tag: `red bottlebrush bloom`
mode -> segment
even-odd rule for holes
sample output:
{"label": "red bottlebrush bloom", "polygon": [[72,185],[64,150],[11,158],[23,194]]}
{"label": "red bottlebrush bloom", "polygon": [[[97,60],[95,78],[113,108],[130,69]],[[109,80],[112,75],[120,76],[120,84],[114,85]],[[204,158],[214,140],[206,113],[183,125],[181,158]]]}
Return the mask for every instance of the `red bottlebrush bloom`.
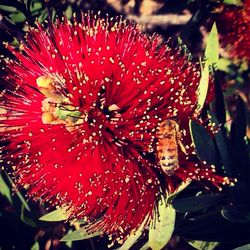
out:
{"label": "red bottlebrush bloom", "polygon": [[199,167],[186,160],[184,145],[181,141],[180,131],[185,131],[185,121],[189,118],[196,119],[197,91],[200,79],[199,66],[190,62],[180,49],[173,49],[165,44],[160,46],[157,36],[149,37],[141,33],[136,25],[120,20],[106,20],[88,15],[84,15],[81,22],[58,21],[47,29],[41,25],[28,31],[26,44],[22,44],[18,51],[8,45],[16,60],[5,60],[4,68],[6,75],[2,81],[5,88],[1,96],[1,106],[6,111],[1,120],[1,136],[6,145],[3,150],[3,159],[13,170],[17,184],[26,188],[30,197],[52,205],[67,206],[72,219],[86,217],[90,222],[89,230],[99,230],[124,240],[132,230],[138,228],[147,217],[148,223],[159,198],[167,192],[173,192],[181,181],[205,179],[210,180],[216,184],[229,181],[214,175],[212,169]]}
{"label": "red bottlebrush bloom", "polygon": [[250,0],[245,0],[242,6],[229,6],[225,7],[222,13],[218,15],[217,23],[219,32],[221,35],[221,39],[222,43],[228,50],[229,55],[231,58],[246,59],[249,63],[250,59],[250,36],[249,38],[250,30]]}

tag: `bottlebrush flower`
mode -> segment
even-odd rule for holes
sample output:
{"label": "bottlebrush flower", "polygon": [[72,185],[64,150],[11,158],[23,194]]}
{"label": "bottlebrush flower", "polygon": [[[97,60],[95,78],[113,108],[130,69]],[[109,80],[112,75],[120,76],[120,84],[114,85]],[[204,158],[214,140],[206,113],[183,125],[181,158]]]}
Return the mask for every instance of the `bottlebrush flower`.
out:
{"label": "bottlebrush flower", "polygon": [[[189,151],[187,145],[184,151],[178,126],[183,134],[188,133],[185,123],[188,118],[197,119],[197,90],[200,78],[199,66],[188,61],[180,49],[173,49],[165,44],[160,46],[158,36],[150,37],[141,33],[138,26],[122,20],[107,20],[83,14],[82,21],[71,23],[67,20],[58,21],[47,29],[38,24],[37,28],[30,28],[26,37],[26,42],[17,50],[8,45],[16,60],[6,59],[4,69],[6,74],[2,82],[4,89],[1,96],[1,107],[8,112],[1,117],[1,136],[6,145],[3,149],[3,159],[13,170],[17,184],[26,188],[30,197],[53,206],[63,206],[68,208],[71,218],[86,218],[90,223],[88,230],[93,231],[98,230],[111,235],[121,242],[147,218],[145,226],[149,223],[158,200],[168,192],[173,192],[182,181],[203,179],[212,181],[216,185],[220,183],[228,183],[228,179],[214,175],[213,169],[200,166],[186,159],[185,151]],[[176,153],[175,166],[172,172],[165,171],[160,164],[160,146],[164,152],[165,140],[168,136],[172,141],[172,146]],[[170,129],[171,125],[173,130],[169,132],[161,132]],[[169,124],[166,129],[165,120]],[[165,165],[163,157],[161,164]]]}
{"label": "bottlebrush flower", "polygon": [[222,13],[218,15],[217,21],[219,33],[221,34],[221,39],[222,43],[227,50],[231,58],[245,59],[250,62],[250,40],[249,36],[250,30],[250,0],[245,0],[242,6],[229,6],[225,7]]}

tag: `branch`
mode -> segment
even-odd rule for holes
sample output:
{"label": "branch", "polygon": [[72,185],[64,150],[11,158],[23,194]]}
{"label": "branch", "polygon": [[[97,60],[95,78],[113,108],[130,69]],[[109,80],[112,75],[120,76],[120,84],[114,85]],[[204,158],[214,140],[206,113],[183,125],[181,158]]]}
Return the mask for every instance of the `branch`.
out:
{"label": "branch", "polygon": [[173,14],[157,15],[141,15],[140,17],[135,15],[127,15],[127,18],[136,22],[137,23],[145,25],[164,26],[178,25],[182,25],[186,24],[191,18],[193,16],[189,13],[182,15]]}

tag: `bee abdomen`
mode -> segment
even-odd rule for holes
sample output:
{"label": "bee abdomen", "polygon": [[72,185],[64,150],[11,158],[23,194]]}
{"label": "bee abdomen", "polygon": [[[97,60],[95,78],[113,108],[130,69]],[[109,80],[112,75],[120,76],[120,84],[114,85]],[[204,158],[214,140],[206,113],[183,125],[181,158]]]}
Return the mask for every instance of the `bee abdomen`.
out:
{"label": "bee abdomen", "polygon": [[169,176],[173,175],[175,170],[179,168],[178,155],[178,135],[179,131],[177,122],[173,120],[167,120],[162,122],[159,126],[158,135],[157,155],[159,162],[159,164],[162,170],[165,174]]}
{"label": "bee abdomen", "polygon": [[162,164],[160,163],[162,169],[165,174],[169,176],[173,175],[175,170],[179,168],[179,166],[176,162],[173,164],[169,163],[165,164]]}

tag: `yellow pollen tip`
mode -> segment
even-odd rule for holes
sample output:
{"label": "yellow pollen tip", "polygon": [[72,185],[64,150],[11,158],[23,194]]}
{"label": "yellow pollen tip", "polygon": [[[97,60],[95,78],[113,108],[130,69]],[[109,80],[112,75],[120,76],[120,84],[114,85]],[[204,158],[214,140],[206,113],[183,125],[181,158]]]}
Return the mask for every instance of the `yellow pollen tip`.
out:
{"label": "yellow pollen tip", "polygon": [[108,109],[110,111],[118,111],[120,109],[119,106],[115,105],[117,104],[113,104],[109,106]]}
{"label": "yellow pollen tip", "polygon": [[52,84],[54,80],[53,79],[46,76],[41,76],[37,78],[36,81],[38,87],[40,88],[44,88],[48,89],[53,90],[55,89],[53,85]]}
{"label": "yellow pollen tip", "polygon": [[45,124],[50,124],[54,121],[55,117],[53,116],[54,115],[48,112],[44,112],[42,115],[42,122]]}

